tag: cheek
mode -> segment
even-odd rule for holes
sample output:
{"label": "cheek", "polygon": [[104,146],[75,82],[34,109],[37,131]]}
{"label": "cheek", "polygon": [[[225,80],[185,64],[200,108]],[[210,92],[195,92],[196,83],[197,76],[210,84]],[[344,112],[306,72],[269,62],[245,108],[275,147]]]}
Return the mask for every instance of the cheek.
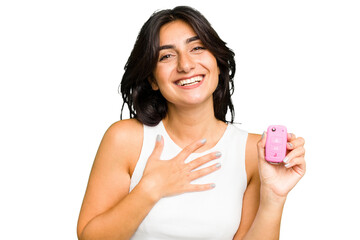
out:
{"label": "cheek", "polygon": [[164,66],[160,66],[162,67],[158,67],[154,70],[153,75],[158,85],[160,86],[167,81],[168,78],[169,80],[170,73],[169,68],[168,68]]}
{"label": "cheek", "polygon": [[200,61],[204,63],[206,67],[210,70],[215,74],[218,75],[220,74],[220,70],[218,66],[216,58],[210,53],[208,54],[203,56],[201,60]]}

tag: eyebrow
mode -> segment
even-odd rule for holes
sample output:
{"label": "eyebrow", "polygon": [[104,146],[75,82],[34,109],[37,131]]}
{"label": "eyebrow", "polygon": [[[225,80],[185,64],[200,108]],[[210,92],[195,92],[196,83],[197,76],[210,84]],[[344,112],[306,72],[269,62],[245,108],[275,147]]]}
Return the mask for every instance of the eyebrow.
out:
{"label": "eyebrow", "polygon": [[[192,42],[200,39],[199,36],[194,36],[192,37],[191,37],[187,39],[186,39],[185,43],[186,41],[186,44],[188,44]],[[173,45],[162,45],[164,46],[160,46],[158,50],[161,51],[159,50],[169,49],[173,49],[176,47]]]}

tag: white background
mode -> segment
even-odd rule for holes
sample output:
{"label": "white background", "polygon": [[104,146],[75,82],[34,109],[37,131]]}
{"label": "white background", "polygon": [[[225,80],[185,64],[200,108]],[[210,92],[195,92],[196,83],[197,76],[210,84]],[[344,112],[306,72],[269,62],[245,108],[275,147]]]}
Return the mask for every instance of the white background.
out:
{"label": "white background", "polygon": [[76,222],[93,160],[103,134],[110,125],[119,119],[121,103],[121,98],[117,91],[125,64],[141,26],[155,10],[173,7],[177,5],[190,5],[201,11],[208,19],[221,37],[236,54],[237,65],[234,101],[236,109],[236,121],[244,124],[240,127],[250,132],[262,133],[269,124],[285,124],[289,131],[306,138],[307,174],[290,194],[284,210],[280,239],[360,239],[358,231],[359,223],[359,126],[360,34],[360,9],[358,1],[307,0],[299,1],[193,1],[78,1],[25,1],[7,0],[0,3],[0,137],[0,239],[76,239]]}

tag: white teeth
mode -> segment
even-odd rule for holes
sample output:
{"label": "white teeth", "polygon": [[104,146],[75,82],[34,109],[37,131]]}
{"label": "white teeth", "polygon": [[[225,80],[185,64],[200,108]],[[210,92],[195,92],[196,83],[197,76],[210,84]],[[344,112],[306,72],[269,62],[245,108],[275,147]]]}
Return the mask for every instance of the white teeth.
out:
{"label": "white teeth", "polygon": [[192,85],[197,83],[201,81],[203,78],[203,76],[197,76],[189,79],[183,80],[178,81],[176,84],[182,86],[188,85]]}

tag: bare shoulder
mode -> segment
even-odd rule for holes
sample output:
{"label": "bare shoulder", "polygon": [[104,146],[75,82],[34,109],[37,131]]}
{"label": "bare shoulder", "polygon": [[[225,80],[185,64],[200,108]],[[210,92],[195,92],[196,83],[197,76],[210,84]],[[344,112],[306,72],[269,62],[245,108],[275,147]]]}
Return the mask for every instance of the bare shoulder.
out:
{"label": "bare shoulder", "polygon": [[261,138],[261,136],[262,135],[249,133],[248,135],[246,147],[246,152],[245,156],[247,177],[248,183],[249,183],[253,176],[258,174],[258,161],[257,144]]}
{"label": "bare shoulder", "polygon": [[108,129],[105,134],[101,143],[102,147],[108,148],[115,156],[119,153],[121,153],[122,157],[130,168],[133,163],[139,156],[141,150],[143,139],[143,124],[135,119],[128,119],[126,120],[121,120],[112,124]]}
{"label": "bare shoulder", "polygon": [[142,123],[135,119],[128,119],[124,120],[121,120],[114,123],[109,127],[105,134],[106,138],[107,136],[111,138],[115,141],[120,141],[120,142],[124,140],[129,141],[137,141],[139,140],[139,136],[143,136],[142,135],[143,126]]}

